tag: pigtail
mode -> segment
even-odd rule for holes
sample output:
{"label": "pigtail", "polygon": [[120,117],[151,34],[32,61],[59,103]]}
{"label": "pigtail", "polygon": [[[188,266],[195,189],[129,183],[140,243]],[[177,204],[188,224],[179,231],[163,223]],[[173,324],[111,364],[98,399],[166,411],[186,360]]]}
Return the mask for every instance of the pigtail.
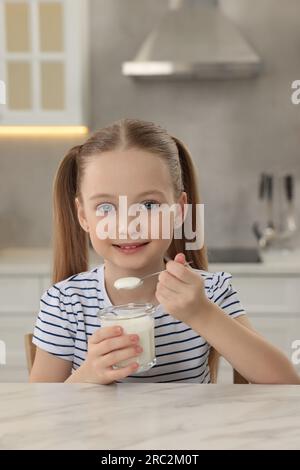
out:
{"label": "pigtail", "polygon": [[[178,151],[182,175],[183,189],[187,194],[187,203],[192,205],[192,230],[196,232],[196,204],[200,204],[200,198],[198,189],[199,185],[196,170],[190,153],[184,144],[177,138],[173,137],[177,147]],[[168,254],[173,260],[177,253],[182,252],[185,254],[187,261],[192,261],[192,267],[203,270],[208,270],[208,266],[207,251],[205,245],[199,250],[187,250],[185,246],[187,241],[183,232],[183,237],[180,239],[173,239],[168,251]],[[219,353],[211,346],[208,358],[208,364],[210,371],[210,378],[211,382],[216,384],[219,364]]]}
{"label": "pigtail", "polygon": [[79,223],[75,201],[77,194],[77,183],[78,175],[77,160],[82,146],[75,146],[67,153],[61,162],[55,176],[53,188],[53,248],[54,252],[53,265],[53,283],[56,283],[80,272],[88,271],[88,236]]}
{"label": "pigtail", "polygon": [[[197,208],[196,204],[200,204],[200,198],[198,188],[198,182],[196,170],[190,153],[186,147],[178,138],[172,137],[176,144],[178,151],[181,169],[183,186],[182,190],[187,193],[187,203],[191,204],[192,212],[192,228],[193,232],[196,232],[196,214]],[[187,240],[184,235],[184,230],[181,239],[173,239],[168,251],[168,254],[173,260],[177,253],[181,252],[185,254],[187,261],[192,261],[192,267],[203,270],[207,270],[208,268],[207,254],[205,244],[200,250],[186,250],[186,243],[191,242],[191,240]]]}

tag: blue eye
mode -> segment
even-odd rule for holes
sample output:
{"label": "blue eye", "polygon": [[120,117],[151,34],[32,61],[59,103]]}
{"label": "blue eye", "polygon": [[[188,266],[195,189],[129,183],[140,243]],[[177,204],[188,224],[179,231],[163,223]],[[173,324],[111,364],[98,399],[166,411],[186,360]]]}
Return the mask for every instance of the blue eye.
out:
{"label": "blue eye", "polygon": [[98,205],[96,209],[96,214],[97,216],[106,215],[108,213],[113,212],[115,208],[114,207],[112,204],[108,203],[105,203]]}
{"label": "blue eye", "polygon": [[144,201],[146,202],[140,204],[142,205],[140,206],[145,207],[146,205],[146,209],[149,210],[157,209],[160,205],[161,204],[155,201]]}

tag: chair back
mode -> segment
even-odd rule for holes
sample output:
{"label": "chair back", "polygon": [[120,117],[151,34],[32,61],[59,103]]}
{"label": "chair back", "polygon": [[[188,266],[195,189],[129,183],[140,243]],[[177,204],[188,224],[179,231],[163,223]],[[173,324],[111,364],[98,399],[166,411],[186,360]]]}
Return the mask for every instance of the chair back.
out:
{"label": "chair back", "polygon": [[25,348],[26,358],[28,371],[30,374],[33,365],[36,351],[36,347],[32,342],[33,334],[29,333],[31,334],[26,334],[24,337]]}

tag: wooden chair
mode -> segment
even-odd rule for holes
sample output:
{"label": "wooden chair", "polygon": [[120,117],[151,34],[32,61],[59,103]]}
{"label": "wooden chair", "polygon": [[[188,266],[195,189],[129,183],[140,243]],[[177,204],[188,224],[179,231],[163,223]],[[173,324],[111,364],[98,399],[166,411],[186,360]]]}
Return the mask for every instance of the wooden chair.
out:
{"label": "wooden chair", "polygon": [[249,383],[243,376],[239,374],[239,372],[234,369],[233,370],[233,383],[236,384],[249,384]]}
{"label": "wooden chair", "polygon": [[25,349],[27,365],[28,372],[30,373],[32,368],[35,356],[36,351],[36,347],[32,342],[33,334],[26,334],[24,337]]}
{"label": "wooden chair", "polygon": [[[208,364],[210,371],[210,375],[211,383],[215,384],[217,381],[219,362],[220,357],[218,352],[213,348],[212,347],[208,358]],[[247,384],[249,383],[237,370],[233,369],[233,383],[236,384]]]}

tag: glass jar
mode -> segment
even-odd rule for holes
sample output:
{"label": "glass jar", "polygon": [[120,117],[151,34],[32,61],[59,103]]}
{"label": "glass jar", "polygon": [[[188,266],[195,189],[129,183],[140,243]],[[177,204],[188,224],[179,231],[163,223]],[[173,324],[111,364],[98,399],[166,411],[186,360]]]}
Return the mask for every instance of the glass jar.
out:
{"label": "glass jar", "polygon": [[148,370],[156,364],[155,349],[154,322],[154,318],[155,306],[151,303],[128,303],[126,304],[109,306],[99,311],[98,315],[100,319],[101,327],[117,326],[121,326],[125,334],[137,334],[139,337],[139,343],[143,349],[142,353],[135,357],[121,361],[112,368],[118,368],[126,366],[135,361],[139,364],[139,367],[135,373],[143,372]]}

